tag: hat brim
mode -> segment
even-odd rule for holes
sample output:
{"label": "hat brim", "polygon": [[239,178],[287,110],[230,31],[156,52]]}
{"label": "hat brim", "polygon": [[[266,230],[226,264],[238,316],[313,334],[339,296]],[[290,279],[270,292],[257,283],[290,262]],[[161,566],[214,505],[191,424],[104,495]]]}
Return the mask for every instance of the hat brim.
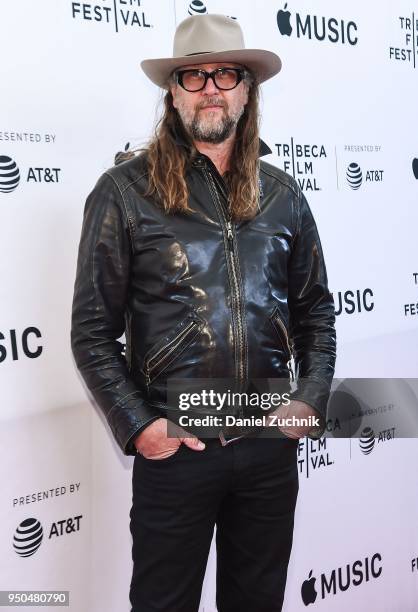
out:
{"label": "hat brim", "polygon": [[168,90],[168,81],[169,77],[173,71],[184,66],[195,64],[227,61],[241,64],[246,66],[254,75],[259,84],[273,77],[281,70],[282,64],[281,60],[278,55],[270,51],[258,49],[241,49],[225,51],[200,53],[186,56],[171,58],[149,59],[143,60],[140,65],[142,69],[149,79],[156,85]]}

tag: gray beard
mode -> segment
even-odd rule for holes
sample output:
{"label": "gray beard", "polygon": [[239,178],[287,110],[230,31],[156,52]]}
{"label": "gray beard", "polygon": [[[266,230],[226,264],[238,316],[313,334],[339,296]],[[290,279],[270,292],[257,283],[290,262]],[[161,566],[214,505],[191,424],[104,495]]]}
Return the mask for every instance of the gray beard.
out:
{"label": "gray beard", "polygon": [[210,127],[202,125],[198,118],[196,117],[187,128],[193,139],[200,142],[204,142],[216,144],[220,143],[227,139],[232,133],[236,126],[236,123],[234,119],[230,117],[222,117],[222,120],[215,126]]}
{"label": "gray beard", "polygon": [[[192,119],[181,107],[177,109],[184,127],[194,141],[219,144],[228,138],[234,131],[244,111],[244,106],[232,116],[227,116],[224,112],[218,123],[214,125],[207,125],[203,120],[199,118],[199,111],[195,112]],[[216,100],[208,100],[208,103],[217,103]]]}

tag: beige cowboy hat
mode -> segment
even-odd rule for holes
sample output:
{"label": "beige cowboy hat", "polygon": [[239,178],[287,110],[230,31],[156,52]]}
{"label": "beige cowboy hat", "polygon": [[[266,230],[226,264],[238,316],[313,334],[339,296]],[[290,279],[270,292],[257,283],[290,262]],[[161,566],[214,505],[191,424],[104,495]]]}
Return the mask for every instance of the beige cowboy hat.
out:
{"label": "beige cowboy hat", "polygon": [[141,65],[142,69],[152,82],[163,88],[168,89],[167,79],[175,69],[191,64],[208,63],[226,61],[242,64],[248,68],[254,75],[258,83],[265,81],[275,75],[281,70],[282,64],[279,56],[270,51],[259,49],[245,49],[242,30],[237,21],[227,16],[216,14],[205,14],[192,16],[182,21],[177,27],[174,38],[173,51],[173,57],[142,60]]}

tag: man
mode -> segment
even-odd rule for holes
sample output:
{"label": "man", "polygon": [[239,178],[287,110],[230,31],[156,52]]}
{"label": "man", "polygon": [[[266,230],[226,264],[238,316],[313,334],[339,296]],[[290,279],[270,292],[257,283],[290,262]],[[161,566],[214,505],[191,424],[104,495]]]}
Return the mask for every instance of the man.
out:
{"label": "man", "polygon": [[[106,418],[123,453],[135,456],[133,471],[133,500],[130,525],[133,541],[133,571],[130,594],[133,612],[197,612],[208,555],[215,524],[217,553],[217,605],[219,612],[276,612],[281,611],[292,542],[294,513],[298,490],[296,454],[299,437],[318,438],[324,433],[327,402],[335,363],[335,316],[318,232],[306,199],[292,177],[258,158],[271,150],[258,137],[258,85],[279,72],[282,63],[277,55],[265,50],[245,49],[239,23],[220,14],[186,18],[176,29],[173,58],[143,60],[142,68],[154,83],[166,89],[165,112],[147,149],[103,173],[86,201],[79,251],[72,314],[72,347],[76,363]],[[232,379],[240,390],[252,379],[288,379],[292,355],[298,375],[292,401],[272,411],[279,416],[316,417],[319,425],[280,426],[284,437],[271,439],[250,431],[233,434],[225,427],[204,441],[186,430],[178,437],[169,434],[167,423],[177,422],[175,408],[167,398],[167,389],[171,379]],[[117,340],[125,331],[126,355]]]}

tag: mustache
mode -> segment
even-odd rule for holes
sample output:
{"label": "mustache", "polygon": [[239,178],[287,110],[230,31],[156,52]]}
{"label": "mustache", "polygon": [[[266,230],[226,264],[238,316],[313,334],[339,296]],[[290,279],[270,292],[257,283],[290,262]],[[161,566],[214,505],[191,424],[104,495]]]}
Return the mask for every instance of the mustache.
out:
{"label": "mustache", "polygon": [[197,110],[211,106],[219,106],[223,108],[227,108],[227,106],[228,106],[224,100],[215,98],[208,98],[205,102],[200,104],[197,108]]}

